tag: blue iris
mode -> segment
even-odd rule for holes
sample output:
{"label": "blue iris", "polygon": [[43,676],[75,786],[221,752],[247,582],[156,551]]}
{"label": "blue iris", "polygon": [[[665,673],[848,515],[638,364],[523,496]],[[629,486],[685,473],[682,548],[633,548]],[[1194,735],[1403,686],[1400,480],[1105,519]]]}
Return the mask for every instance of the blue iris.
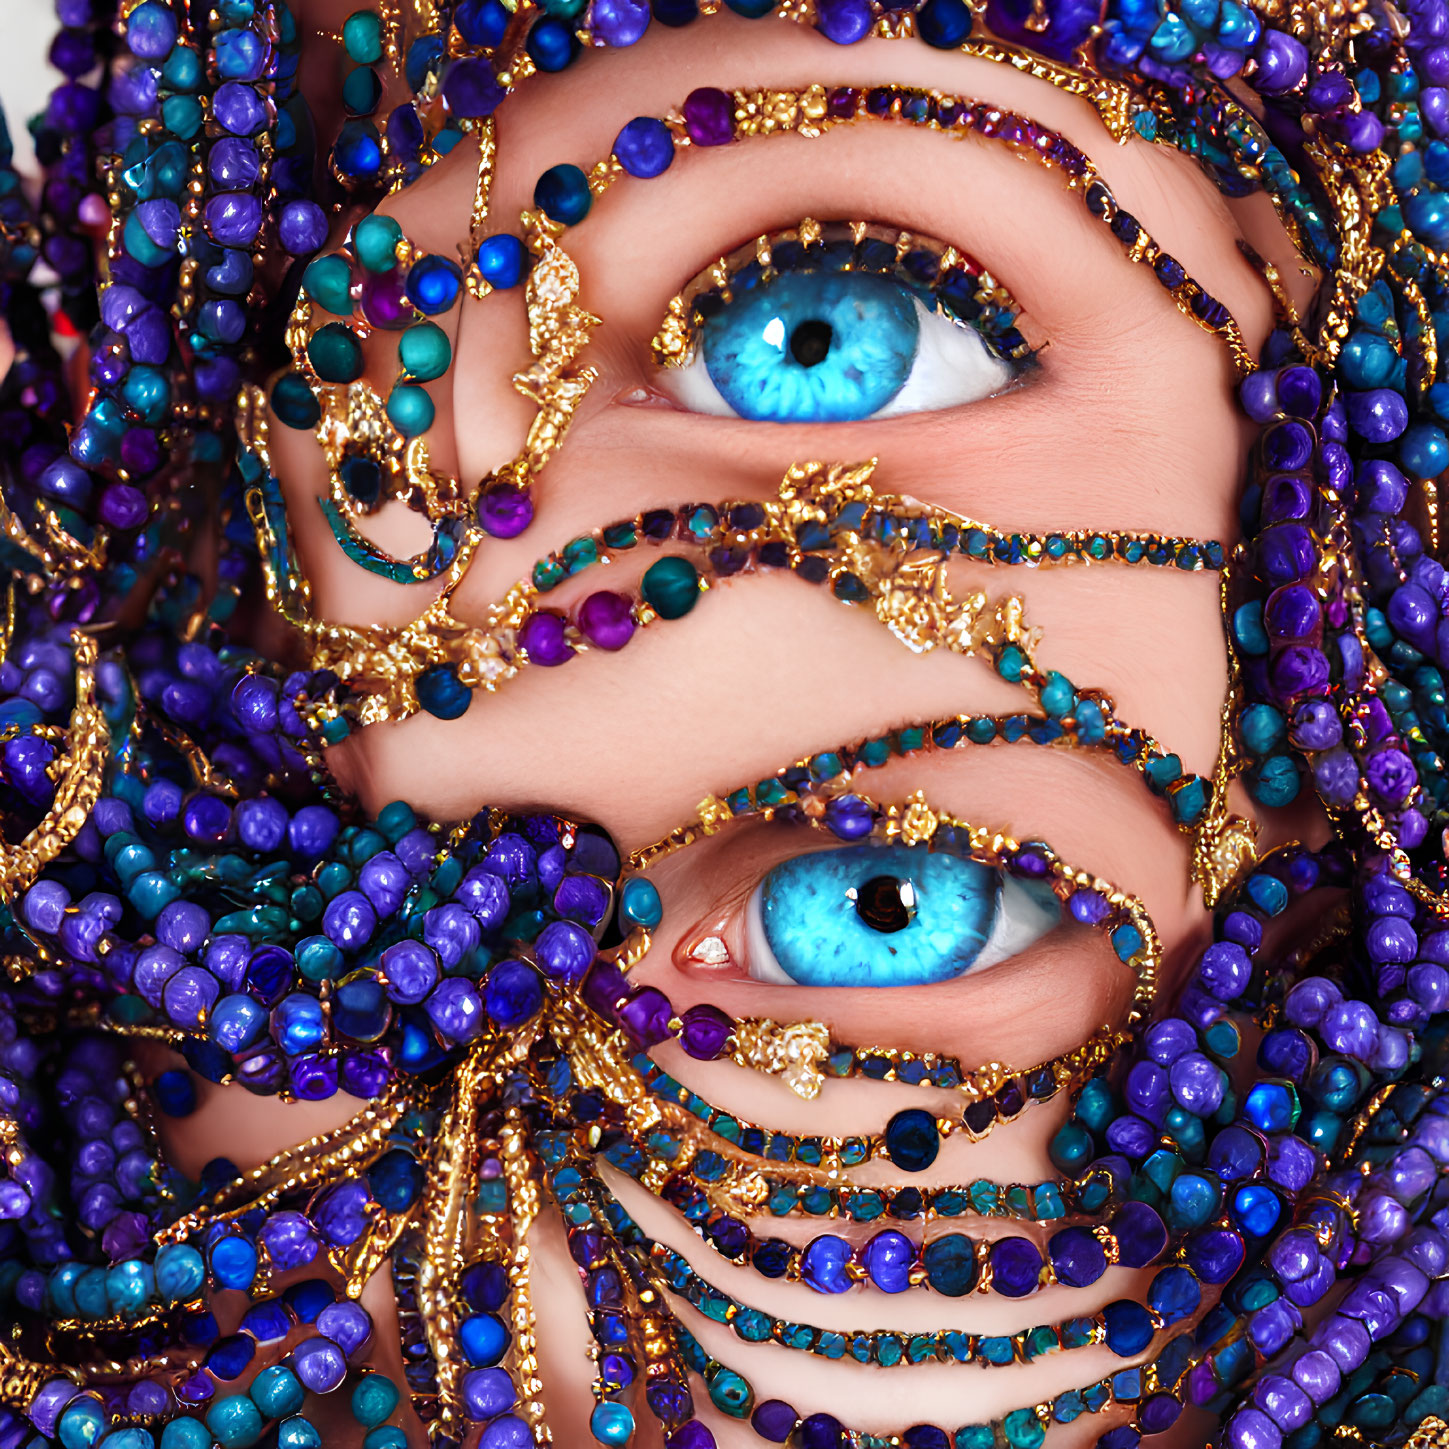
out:
{"label": "blue iris", "polygon": [[776,866],[761,883],[751,945],[750,973],[758,979],[820,987],[924,985],[947,981],[1013,954],[1052,927],[1060,917],[1056,899],[1048,888],[1031,888],[969,858],[921,847],[864,845],[802,854]]}
{"label": "blue iris", "polygon": [[739,416],[754,421],[825,422],[866,419],[888,404],[901,390],[910,375],[918,346],[920,327],[918,306],[908,289],[886,278],[857,272],[787,274],[756,290],[738,295],[705,324],[701,341],[706,371],[723,399]]}

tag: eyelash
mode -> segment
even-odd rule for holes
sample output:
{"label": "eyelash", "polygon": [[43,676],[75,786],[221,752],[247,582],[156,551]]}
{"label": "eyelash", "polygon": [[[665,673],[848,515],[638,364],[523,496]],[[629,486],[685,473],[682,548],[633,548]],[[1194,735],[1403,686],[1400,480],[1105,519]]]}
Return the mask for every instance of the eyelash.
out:
{"label": "eyelash", "polygon": [[725,255],[703,270],[670,302],[664,322],[651,341],[651,351],[657,367],[681,367],[692,359],[702,326],[740,294],[790,274],[855,272],[884,277],[909,290],[929,310],[977,332],[995,356],[1021,369],[1030,365],[1037,354],[1015,326],[1022,310],[1006,289],[985,269],[949,244],[903,229],[867,222],[820,223],[808,218],[795,227],[765,234]]}

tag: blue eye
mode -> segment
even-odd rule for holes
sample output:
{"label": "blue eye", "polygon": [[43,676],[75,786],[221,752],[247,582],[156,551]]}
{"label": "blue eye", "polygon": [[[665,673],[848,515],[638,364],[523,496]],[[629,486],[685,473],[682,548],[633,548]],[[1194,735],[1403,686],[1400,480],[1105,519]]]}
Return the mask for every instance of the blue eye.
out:
{"label": "blue eye", "polygon": [[822,987],[926,985],[946,981],[1000,962],[1027,948],[1062,920],[1058,898],[1046,883],[1027,883],[959,855],[918,846],[865,845],[801,854],[773,868],[754,893],[748,913],[748,968],[753,980]]}
{"label": "blue eye", "polygon": [[693,359],[672,370],[667,385],[681,403],[694,412],[776,422],[840,422],[941,408],[990,396],[1013,382],[1017,369],[990,349],[979,331],[926,308],[918,296],[900,281],[868,273],[819,271],[786,274],[735,296],[701,326]]}

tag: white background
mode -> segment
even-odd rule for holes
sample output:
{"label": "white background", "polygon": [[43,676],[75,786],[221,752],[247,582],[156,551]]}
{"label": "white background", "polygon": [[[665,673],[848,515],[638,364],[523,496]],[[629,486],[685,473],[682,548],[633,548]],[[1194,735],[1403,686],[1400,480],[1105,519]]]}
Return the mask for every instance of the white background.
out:
{"label": "white background", "polygon": [[22,170],[29,168],[31,154],[26,123],[32,114],[43,108],[48,93],[62,77],[47,64],[46,53],[58,26],[51,0],[0,0],[0,97]]}

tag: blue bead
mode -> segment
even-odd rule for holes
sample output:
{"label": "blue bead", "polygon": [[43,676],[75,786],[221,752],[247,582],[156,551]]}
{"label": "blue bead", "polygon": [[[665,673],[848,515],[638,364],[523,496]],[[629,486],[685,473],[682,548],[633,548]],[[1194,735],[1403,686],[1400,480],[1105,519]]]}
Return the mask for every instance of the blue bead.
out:
{"label": "blue bead", "polygon": [[99,1404],[88,1396],[71,1402],[60,1416],[57,1427],[59,1440],[64,1449],[90,1449],[100,1437],[105,1423],[105,1415]]}
{"label": "blue bead", "polygon": [[253,1284],[258,1266],[258,1255],[256,1247],[249,1239],[239,1236],[228,1236],[213,1244],[210,1250],[211,1271],[221,1287],[245,1291]]}
{"label": "blue bead", "polygon": [[669,168],[674,158],[674,140],[669,128],[662,122],[652,117],[638,117],[625,125],[615,141],[614,154],[627,174],[642,179],[651,179],[660,175]]}
{"label": "blue bead", "polygon": [[497,964],[489,971],[484,983],[484,1008],[495,1024],[506,1030],[519,1027],[536,1015],[543,1002],[543,988],[541,978],[532,967],[521,961],[505,960]]}
{"label": "blue bead", "polygon": [[498,1364],[507,1350],[510,1340],[510,1333],[501,1319],[494,1314],[479,1314],[464,1320],[459,1329],[459,1340],[468,1361],[473,1367],[492,1367]]}
{"label": "blue bead", "polygon": [[1106,1343],[1110,1350],[1119,1357],[1130,1358],[1143,1351],[1151,1341],[1155,1331],[1150,1314],[1141,1304],[1127,1300],[1121,1300],[1107,1306],[1103,1311]]}
{"label": "blue bead", "polygon": [[520,238],[512,234],[502,233],[487,238],[479,245],[476,262],[479,273],[491,286],[500,289],[508,289],[518,285],[529,269],[530,261],[526,246]]}
{"label": "blue bead", "polygon": [[449,310],[457,300],[461,287],[461,272],[458,266],[445,257],[430,255],[417,260],[408,271],[406,289],[408,297],[420,311],[429,316],[439,315]]}
{"label": "blue bead", "polygon": [[916,32],[926,44],[939,49],[954,49],[966,39],[972,27],[972,14],[965,0],[929,0],[916,14]]}
{"label": "blue bead", "polygon": [[472,701],[472,691],[459,680],[456,670],[451,665],[435,665],[419,674],[415,686],[419,703],[425,711],[443,720],[457,719],[466,712]]}
{"label": "blue bead", "polygon": [[164,1115],[176,1118],[188,1116],[196,1109],[196,1092],[194,1083],[189,1073],[181,1070],[172,1070],[160,1074],[153,1083],[152,1092],[157,1105]]}
{"label": "blue bead", "polygon": [[1175,1322],[1195,1312],[1201,1302],[1202,1292],[1197,1279],[1184,1267],[1173,1265],[1161,1270],[1152,1281],[1148,1294],[1148,1305],[1168,1322]]}
{"label": "blue bead", "polygon": [[559,72],[571,65],[580,52],[579,43],[571,25],[561,20],[546,16],[537,20],[529,32],[525,43],[527,52],[541,72]]}
{"label": "blue bead", "polygon": [[845,1292],[853,1285],[848,1269],[854,1251],[848,1241],[833,1235],[822,1235],[808,1244],[800,1259],[801,1279],[818,1293],[835,1295]]}
{"label": "blue bead", "polygon": [[1249,1235],[1256,1237],[1264,1237],[1271,1233],[1278,1222],[1282,1212],[1282,1205],[1276,1195],[1269,1187],[1258,1185],[1248,1185],[1238,1190],[1232,1199],[1231,1215],[1236,1226]]}
{"label": "blue bead", "polygon": [[935,1160],[939,1151],[940,1136],[934,1117],[923,1109],[908,1109],[893,1116],[886,1126],[884,1137],[886,1147],[894,1164],[909,1172],[925,1171]]}
{"label": "blue bead", "polygon": [[564,226],[577,226],[588,214],[592,205],[592,196],[586,174],[578,167],[569,163],[563,163],[550,168],[541,175],[534,189],[534,204],[552,220]]}

